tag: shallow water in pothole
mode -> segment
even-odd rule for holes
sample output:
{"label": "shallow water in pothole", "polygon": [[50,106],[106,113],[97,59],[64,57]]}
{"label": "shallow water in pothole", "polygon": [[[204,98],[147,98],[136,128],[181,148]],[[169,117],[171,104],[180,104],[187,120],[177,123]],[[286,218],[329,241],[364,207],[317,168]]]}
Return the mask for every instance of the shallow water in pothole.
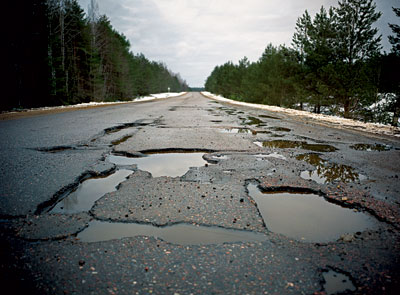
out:
{"label": "shallow water in pothole", "polygon": [[271,141],[255,142],[253,143],[261,147],[278,148],[284,149],[289,148],[299,148],[307,150],[309,150],[317,152],[333,152],[337,150],[336,148],[330,145],[320,144],[310,144],[306,142],[298,141],[278,140],[275,140]]}
{"label": "shallow water in pothole", "polygon": [[361,212],[355,212],[352,210],[329,202],[319,195],[312,194],[285,192],[279,192],[265,193],[260,191],[257,185],[250,183],[247,187],[249,194],[255,201],[268,229],[273,232],[279,233],[291,238],[302,241],[311,242],[325,242],[334,241],[340,238],[343,234],[356,232],[374,228],[376,225],[373,218]]}
{"label": "shallow water in pothole", "polygon": [[391,149],[391,147],[387,145],[379,144],[355,144],[349,147],[352,149],[362,151],[387,151]]}
{"label": "shallow water in pothole", "polygon": [[287,160],[287,158],[282,155],[275,152],[274,153],[268,154],[258,154],[254,156],[258,159],[256,160],[263,160],[265,158],[274,158],[283,160]]}
{"label": "shallow water in pothole", "polygon": [[229,242],[260,242],[267,241],[267,236],[261,233],[241,230],[226,229],[217,227],[199,226],[184,224],[178,224],[169,226],[161,227],[146,224],[128,223],[117,223],[101,221],[92,221],[86,229],[79,233],[77,237],[83,242],[90,242],[105,241],[115,239],[120,239],[125,237],[146,236],[151,236],[159,238],[170,243],[182,245],[196,245],[219,244]]}
{"label": "shallow water in pothole", "polygon": [[273,131],[280,132],[290,132],[291,130],[292,129],[281,127],[269,127],[268,129]]}
{"label": "shallow water in pothole", "polygon": [[[344,165],[336,165],[336,164],[330,167],[323,167],[323,168],[311,171],[302,171],[300,175],[303,179],[307,180],[311,180],[316,182],[319,184],[324,184],[331,183],[334,181],[340,181],[346,183],[366,180],[367,176],[354,172],[352,168]],[[344,167],[337,167],[342,166]]]}
{"label": "shallow water in pothole", "polygon": [[190,167],[198,167],[203,166],[208,162],[203,159],[204,153],[191,153],[162,153],[148,154],[147,156],[143,157],[132,158],[123,156],[111,155],[107,157],[108,161],[117,165],[137,165],[138,169],[150,172],[153,177],[168,176],[173,177],[182,176],[188,171]]}
{"label": "shallow water in pothole", "polygon": [[247,125],[264,126],[265,124],[265,122],[264,122],[258,118],[251,116],[246,117],[248,118],[241,118],[242,120],[242,125]]}
{"label": "shallow water in pothole", "polygon": [[118,170],[114,173],[108,176],[104,177],[91,178],[86,180],[80,184],[76,190],[71,193],[65,198],[56,204],[56,206],[52,209],[51,209],[50,213],[63,213],[68,214],[89,211],[92,207],[95,202],[105,194],[116,190],[116,186],[125,180],[134,171],[128,170],[121,169],[123,170]]}
{"label": "shallow water in pothole", "polygon": [[367,179],[366,176],[358,173],[351,166],[333,163],[330,162],[321,158],[319,154],[314,154],[302,154],[297,156],[296,159],[304,161],[316,167],[316,170],[310,171],[302,171],[300,175],[303,179],[312,180],[320,184],[331,183],[335,181],[340,181],[346,183],[360,181]]}
{"label": "shallow water in pothole", "polygon": [[226,128],[221,130],[222,133],[241,134],[251,134],[256,135],[257,133],[257,132],[250,129],[244,128]]}
{"label": "shallow water in pothole", "polygon": [[340,294],[346,291],[350,291],[352,292],[356,290],[356,288],[349,277],[347,275],[331,270],[322,273],[324,280],[325,281],[323,285],[324,289],[328,295]]}

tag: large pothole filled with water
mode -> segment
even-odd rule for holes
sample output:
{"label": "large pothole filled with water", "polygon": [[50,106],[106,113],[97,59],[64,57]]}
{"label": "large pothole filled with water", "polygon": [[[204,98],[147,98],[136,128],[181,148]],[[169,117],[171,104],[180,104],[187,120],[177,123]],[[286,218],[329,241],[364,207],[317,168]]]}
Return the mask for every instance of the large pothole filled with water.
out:
{"label": "large pothole filled with water", "polygon": [[65,198],[59,202],[51,209],[50,213],[62,213],[69,214],[82,212],[89,211],[97,200],[107,193],[114,191],[118,185],[126,179],[133,171],[129,170],[121,169],[110,175],[101,177],[90,178],[84,181],[72,192]]}
{"label": "large pothole filled with water", "polygon": [[166,152],[164,153],[151,153],[147,154],[143,157],[129,157],[117,155],[109,155],[106,159],[110,162],[120,166],[133,165],[137,165],[138,169],[149,172],[155,177],[167,176],[172,177],[178,177],[183,175],[192,167],[198,167],[206,165],[208,163],[203,158],[205,152]]}
{"label": "large pothole filled with water", "polygon": [[376,224],[373,218],[366,214],[349,209],[329,202],[319,195],[308,193],[295,193],[286,191],[276,192],[262,192],[256,184],[249,183],[247,187],[249,195],[254,199],[268,229],[273,232],[282,234],[286,236],[300,241],[313,242],[328,242],[338,240],[342,235],[366,230],[375,228]]}
{"label": "large pothole filled with water", "polygon": [[267,241],[267,236],[263,234],[250,231],[227,229],[216,227],[201,226],[186,224],[179,224],[161,227],[154,226],[149,224],[125,223],[119,223],[100,221],[92,221],[86,229],[78,234],[78,238],[83,242],[95,242],[139,236],[152,236],[163,240],[170,243],[182,245],[199,245],[218,244],[230,242],[260,242]]}

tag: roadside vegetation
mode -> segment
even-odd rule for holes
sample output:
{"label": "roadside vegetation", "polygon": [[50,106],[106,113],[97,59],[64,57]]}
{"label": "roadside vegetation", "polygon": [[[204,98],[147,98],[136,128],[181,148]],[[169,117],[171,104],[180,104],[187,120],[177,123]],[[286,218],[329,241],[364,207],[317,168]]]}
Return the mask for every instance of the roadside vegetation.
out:
{"label": "roadside vegetation", "polygon": [[[205,87],[207,91],[235,100],[309,110],[366,121],[397,125],[400,111],[400,27],[395,24],[389,24],[394,34],[388,38],[393,47],[390,53],[381,53],[381,36],[377,36],[378,30],[373,24],[380,18],[381,13],[376,11],[376,6],[372,0],[340,0],[337,7],[321,8],[319,12],[312,18],[306,10],[302,16],[298,18],[290,48],[284,45],[276,46],[269,44],[257,62],[251,62],[245,57],[236,64],[229,62],[215,67],[206,81]],[[400,8],[393,8],[393,12],[400,18]]]}
{"label": "roadside vegetation", "polygon": [[15,13],[8,27],[6,47],[7,53],[7,59],[4,78],[6,92],[2,99],[0,111],[14,109],[44,106],[65,105],[94,101],[130,100],[136,97],[153,93],[186,91],[188,87],[186,83],[179,75],[170,71],[165,64],[148,60],[143,54],[135,54],[129,51],[130,44],[124,35],[116,31],[112,26],[106,15],[99,15],[96,1],[92,0],[87,17],[76,0],[31,0],[29,1],[13,1],[7,4],[11,6],[10,12]]}

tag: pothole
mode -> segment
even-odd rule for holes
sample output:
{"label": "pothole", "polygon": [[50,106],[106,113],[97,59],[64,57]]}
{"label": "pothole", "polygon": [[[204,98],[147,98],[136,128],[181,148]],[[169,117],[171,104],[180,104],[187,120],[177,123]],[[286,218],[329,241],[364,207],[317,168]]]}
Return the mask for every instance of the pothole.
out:
{"label": "pothole", "polygon": [[333,270],[329,270],[329,271],[322,272],[323,278],[324,280],[323,287],[326,293],[329,295],[341,294],[348,291],[352,292],[356,291],[356,287],[355,286],[352,282],[349,276],[348,276],[344,274]]}
{"label": "pothole", "polygon": [[225,128],[221,130],[222,133],[239,134],[249,134],[256,135],[257,133],[257,132],[247,128]]}
{"label": "pothole", "polygon": [[290,132],[291,130],[292,129],[281,127],[269,127],[268,129],[273,131],[280,132]]}
{"label": "pothole", "polygon": [[261,192],[257,185],[249,183],[247,187],[250,196],[254,199],[268,229],[273,232],[279,233],[291,238],[302,241],[313,242],[325,242],[336,241],[343,234],[356,232],[374,228],[375,224],[374,220],[369,216],[361,212],[356,212],[352,210],[329,202],[319,195],[308,193],[294,193],[287,191]]}
{"label": "pothole", "polygon": [[218,244],[232,242],[260,242],[267,241],[266,235],[250,231],[227,229],[215,227],[200,226],[185,224],[178,224],[169,226],[161,227],[146,224],[128,223],[119,223],[100,221],[92,221],[86,229],[78,234],[78,238],[83,242],[93,242],[104,241],[129,237],[142,236],[151,236],[159,238],[170,243],[182,245],[199,245]]}
{"label": "pothole", "polygon": [[280,120],[280,118],[272,116],[266,115],[259,115],[259,117],[264,118],[273,119]]}
{"label": "pothole", "polygon": [[357,173],[351,166],[333,163],[331,163],[323,159],[318,154],[314,154],[302,154],[297,156],[296,159],[304,161],[316,167],[316,170],[310,171],[302,171],[300,175],[303,179],[312,180],[320,184],[331,183],[335,181],[340,181],[346,183],[360,181],[367,179],[368,178],[364,175]]}
{"label": "pothole", "polygon": [[391,146],[387,145],[379,144],[355,144],[350,146],[351,149],[362,151],[387,151],[391,149]]}
{"label": "pothole", "polygon": [[274,158],[283,160],[287,160],[287,158],[282,155],[275,152],[274,153],[268,154],[259,154],[255,155],[256,159],[258,160],[262,160],[266,158]]}
{"label": "pothole", "polygon": [[277,140],[276,140],[272,140],[274,141],[261,141],[263,142],[257,141],[253,143],[261,147],[278,148],[284,149],[289,148],[299,148],[307,150],[309,150],[317,152],[333,152],[337,150],[334,146],[322,144],[310,144],[306,142],[300,141]]}
{"label": "pothole", "polygon": [[101,177],[90,178],[81,183],[76,190],[70,193],[67,197],[63,199],[59,202],[51,209],[50,213],[60,213],[69,214],[81,212],[89,211],[97,200],[107,193],[111,192],[115,190],[117,185],[124,181],[134,171],[121,169],[123,170],[118,170],[109,176]]}
{"label": "pothole", "polygon": [[137,157],[133,158],[124,156],[110,155],[107,157],[108,161],[120,166],[127,165],[137,165],[138,169],[150,172],[153,177],[167,176],[174,177],[182,176],[188,171],[190,167],[198,167],[203,166],[208,163],[203,158],[205,153],[199,152],[185,152],[183,153],[156,153],[148,154],[144,157]]}
{"label": "pothole", "polygon": [[131,135],[127,135],[117,140],[113,141],[112,140],[112,145],[118,145],[126,141],[133,136]]}
{"label": "pothole", "polygon": [[212,158],[216,160],[227,160],[228,158],[228,156],[226,155],[213,155]]}
{"label": "pothole", "polygon": [[53,147],[44,147],[38,148],[35,150],[42,152],[55,153],[67,151],[71,150],[75,150],[77,148],[73,146],[55,146]]}
{"label": "pothole", "polygon": [[248,118],[241,118],[242,120],[242,125],[254,125],[258,127],[267,125],[262,120],[256,117],[250,116],[246,117]]}
{"label": "pothole", "polygon": [[110,134],[118,132],[124,129],[135,127],[145,126],[150,125],[150,123],[140,122],[135,122],[131,123],[127,123],[120,125],[104,129],[104,133],[106,134]]}

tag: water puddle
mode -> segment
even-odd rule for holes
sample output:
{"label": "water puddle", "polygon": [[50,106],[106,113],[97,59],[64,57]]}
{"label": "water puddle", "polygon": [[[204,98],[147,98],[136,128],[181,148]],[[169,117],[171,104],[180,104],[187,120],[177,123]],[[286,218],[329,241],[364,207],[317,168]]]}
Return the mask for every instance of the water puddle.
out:
{"label": "water puddle", "polygon": [[289,148],[299,148],[307,150],[309,150],[317,152],[333,152],[337,150],[336,148],[330,145],[318,144],[309,144],[306,142],[298,141],[276,140],[272,140],[274,141],[253,142],[257,145],[261,147],[278,148],[284,149]]}
{"label": "water puddle", "polygon": [[263,160],[265,158],[274,158],[283,160],[287,160],[287,158],[282,155],[279,154],[275,152],[274,153],[268,154],[258,154],[254,156],[258,159],[256,160]]}
{"label": "water puddle", "polygon": [[349,277],[347,275],[331,270],[322,273],[324,280],[325,281],[323,285],[324,289],[328,295],[340,294],[347,291],[353,292],[356,291],[356,288]]}
{"label": "water puddle", "polygon": [[267,241],[267,237],[263,234],[249,231],[226,229],[215,227],[188,225],[190,224],[180,224],[169,226],[159,227],[146,224],[128,223],[118,223],[99,221],[92,221],[86,229],[78,234],[78,238],[83,242],[92,242],[105,241],[115,239],[120,239],[125,237],[146,236],[151,236],[159,238],[170,243],[182,245],[201,245],[218,244],[230,242],[260,242]]}
{"label": "water puddle", "polygon": [[268,229],[273,232],[279,233],[291,238],[302,241],[311,242],[326,242],[338,240],[341,235],[360,231],[373,228],[375,224],[372,218],[363,213],[359,212],[330,203],[323,198],[315,194],[305,193],[277,192],[265,193],[260,191],[257,185],[250,183],[247,187],[249,194],[255,201]]}
{"label": "water puddle", "polygon": [[148,154],[147,156],[143,157],[132,158],[123,156],[111,155],[107,157],[108,161],[117,165],[123,166],[124,165],[137,165],[138,169],[150,172],[153,177],[168,176],[173,177],[182,176],[188,171],[190,167],[198,167],[203,166],[208,163],[203,158],[204,153],[191,153],[160,153]]}
{"label": "water puddle", "polygon": [[49,213],[62,213],[69,214],[88,211],[90,210],[95,202],[105,194],[116,190],[116,186],[125,180],[134,171],[128,170],[117,170],[116,172],[108,176],[104,177],[91,178],[81,183],[76,190],[71,193],[65,198],[58,203],[56,205]]}
{"label": "water puddle", "polygon": [[257,127],[262,126],[266,125],[265,124],[265,122],[264,122],[258,118],[252,116],[248,116],[246,119],[242,118],[241,119],[243,120],[242,125],[256,125]]}
{"label": "water puddle", "polygon": [[221,130],[222,133],[239,134],[249,134],[256,135],[257,133],[257,132],[247,128],[225,128]]}
{"label": "water puddle", "polygon": [[227,160],[228,158],[228,156],[226,155],[219,155],[215,156],[212,156],[213,159],[220,160]]}
{"label": "water puddle", "polygon": [[391,149],[392,148],[388,145],[378,144],[355,144],[349,147],[352,149],[362,151],[387,151]]}
{"label": "water puddle", "polygon": [[281,127],[269,127],[268,129],[273,131],[280,132],[290,132],[291,130],[292,129]]}
{"label": "water puddle", "polygon": [[366,180],[368,178],[366,176],[358,173],[350,166],[333,163],[331,163],[323,159],[317,154],[301,154],[296,157],[297,160],[305,161],[310,164],[316,167],[316,170],[310,171],[305,171],[301,172],[300,176],[304,179],[308,180],[312,180],[320,184],[331,183],[335,181],[340,181],[346,183]]}

